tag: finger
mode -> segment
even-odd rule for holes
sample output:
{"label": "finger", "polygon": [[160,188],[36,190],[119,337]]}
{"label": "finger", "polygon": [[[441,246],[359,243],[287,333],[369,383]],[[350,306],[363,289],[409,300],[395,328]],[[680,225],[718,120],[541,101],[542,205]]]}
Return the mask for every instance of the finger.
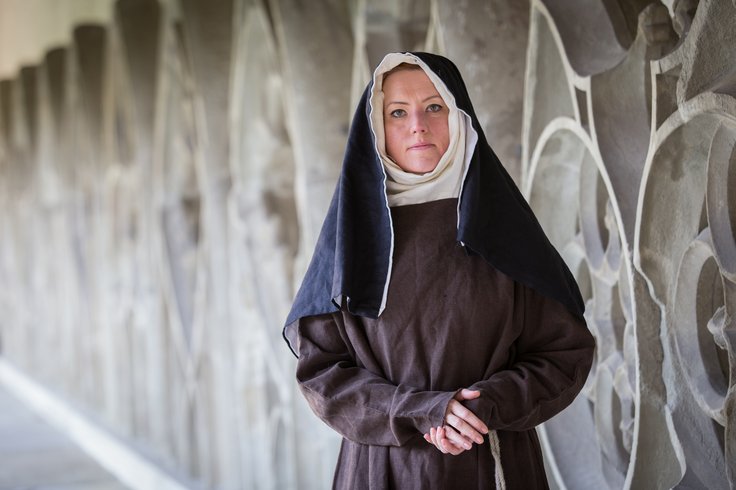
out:
{"label": "finger", "polygon": [[437,449],[444,453],[448,452],[447,451],[443,446],[440,439],[439,434],[440,429],[438,428],[431,428],[430,432],[433,444],[437,447]]}
{"label": "finger", "polygon": [[455,445],[457,447],[467,450],[471,449],[473,441],[465,437],[451,427],[445,427],[443,433],[445,438]]}
{"label": "finger", "polygon": [[456,447],[447,439],[443,439],[442,442],[443,448],[445,449],[446,453],[456,456],[460,454],[465,451],[465,449]]}
{"label": "finger", "polygon": [[453,414],[449,414],[446,418],[447,424],[460,434],[469,440],[469,441],[481,444],[483,443],[483,435],[464,420],[458,417]]}
{"label": "finger", "polygon": [[483,434],[488,432],[488,427],[471,411],[466,408],[460,402],[456,402],[448,407],[448,413],[446,417],[446,422],[455,428],[464,435],[479,444],[483,442]]}
{"label": "finger", "polygon": [[442,447],[449,453],[456,456],[468,449],[463,445],[459,445],[454,442],[449,436],[451,436],[449,429],[443,428],[440,433],[442,437],[440,440]]}
{"label": "finger", "polygon": [[452,400],[448,408],[449,415],[454,415],[468,424],[476,431],[483,435],[488,432],[487,426],[471,411],[465,407],[462,403]]}
{"label": "finger", "polygon": [[434,428],[436,429],[431,429],[434,431],[432,437],[432,444],[434,444],[436,448],[443,452],[442,447],[442,443],[440,442],[439,429],[440,428]]}
{"label": "finger", "polygon": [[462,389],[456,396],[455,398],[460,401],[465,400],[471,400],[480,397],[480,391],[476,390]]}
{"label": "finger", "polygon": [[465,450],[465,448],[457,445],[451,440],[447,438],[447,434],[444,428],[438,428],[434,430],[435,446],[442,452],[446,454],[458,455]]}

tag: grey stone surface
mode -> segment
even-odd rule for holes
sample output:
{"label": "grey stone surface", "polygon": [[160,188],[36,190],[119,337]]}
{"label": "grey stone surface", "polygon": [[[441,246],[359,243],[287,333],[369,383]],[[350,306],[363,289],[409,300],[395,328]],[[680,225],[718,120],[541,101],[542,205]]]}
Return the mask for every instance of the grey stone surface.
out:
{"label": "grey stone surface", "polygon": [[79,448],[68,438],[51,427],[11,394],[0,383],[0,490],[94,490],[123,490],[128,488],[119,481]]}
{"label": "grey stone surface", "polygon": [[[664,5],[652,4],[641,11],[635,38],[621,58],[609,66],[582,65],[580,55],[589,56],[588,48],[570,48],[569,36],[581,41],[590,33],[569,31],[571,18],[561,19],[561,1],[533,1],[524,128],[527,144],[524,188],[545,229],[571,265],[584,290],[587,323],[597,338],[596,362],[581,401],[544,425],[542,432],[554,480],[560,488],[734,488],[733,436],[734,360],[734,289],[733,275],[735,240],[732,188],[734,166],[736,102],[731,93],[733,64],[726,49],[736,13],[728,2],[703,1],[684,10],[682,1],[673,20]],[[580,450],[579,431],[595,435],[598,451]],[[574,116],[558,103],[565,93],[571,94]],[[543,53],[559,53],[559,60]]]}

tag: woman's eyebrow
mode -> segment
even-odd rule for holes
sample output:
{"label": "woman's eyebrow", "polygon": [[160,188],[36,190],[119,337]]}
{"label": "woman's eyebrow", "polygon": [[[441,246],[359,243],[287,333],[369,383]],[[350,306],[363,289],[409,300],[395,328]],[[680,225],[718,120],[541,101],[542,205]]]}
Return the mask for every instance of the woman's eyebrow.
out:
{"label": "woman's eyebrow", "polygon": [[[405,105],[409,105],[409,103],[408,102],[400,101],[389,101],[385,104],[388,105],[394,104]],[[442,99],[440,95],[436,94],[437,95],[432,95],[426,98],[421,101],[423,103],[428,101],[434,98],[438,98]]]}

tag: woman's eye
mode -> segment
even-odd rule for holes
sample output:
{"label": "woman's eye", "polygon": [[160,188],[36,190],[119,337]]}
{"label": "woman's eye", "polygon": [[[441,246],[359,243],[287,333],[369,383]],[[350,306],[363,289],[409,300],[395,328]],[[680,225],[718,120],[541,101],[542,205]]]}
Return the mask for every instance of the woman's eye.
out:
{"label": "woman's eye", "polygon": [[443,107],[441,105],[437,104],[432,104],[427,107],[427,111],[430,112],[439,112],[441,111]]}
{"label": "woman's eye", "polygon": [[406,113],[406,111],[402,109],[396,109],[390,112],[390,116],[396,118],[403,117]]}

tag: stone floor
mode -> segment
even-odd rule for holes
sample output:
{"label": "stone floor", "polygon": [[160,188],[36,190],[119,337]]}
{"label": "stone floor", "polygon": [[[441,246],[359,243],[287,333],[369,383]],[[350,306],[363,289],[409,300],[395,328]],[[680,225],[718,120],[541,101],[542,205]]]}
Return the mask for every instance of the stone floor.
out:
{"label": "stone floor", "polygon": [[80,449],[67,437],[50,426],[17,399],[0,382],[0,490],[123,490],[127,488]]}

